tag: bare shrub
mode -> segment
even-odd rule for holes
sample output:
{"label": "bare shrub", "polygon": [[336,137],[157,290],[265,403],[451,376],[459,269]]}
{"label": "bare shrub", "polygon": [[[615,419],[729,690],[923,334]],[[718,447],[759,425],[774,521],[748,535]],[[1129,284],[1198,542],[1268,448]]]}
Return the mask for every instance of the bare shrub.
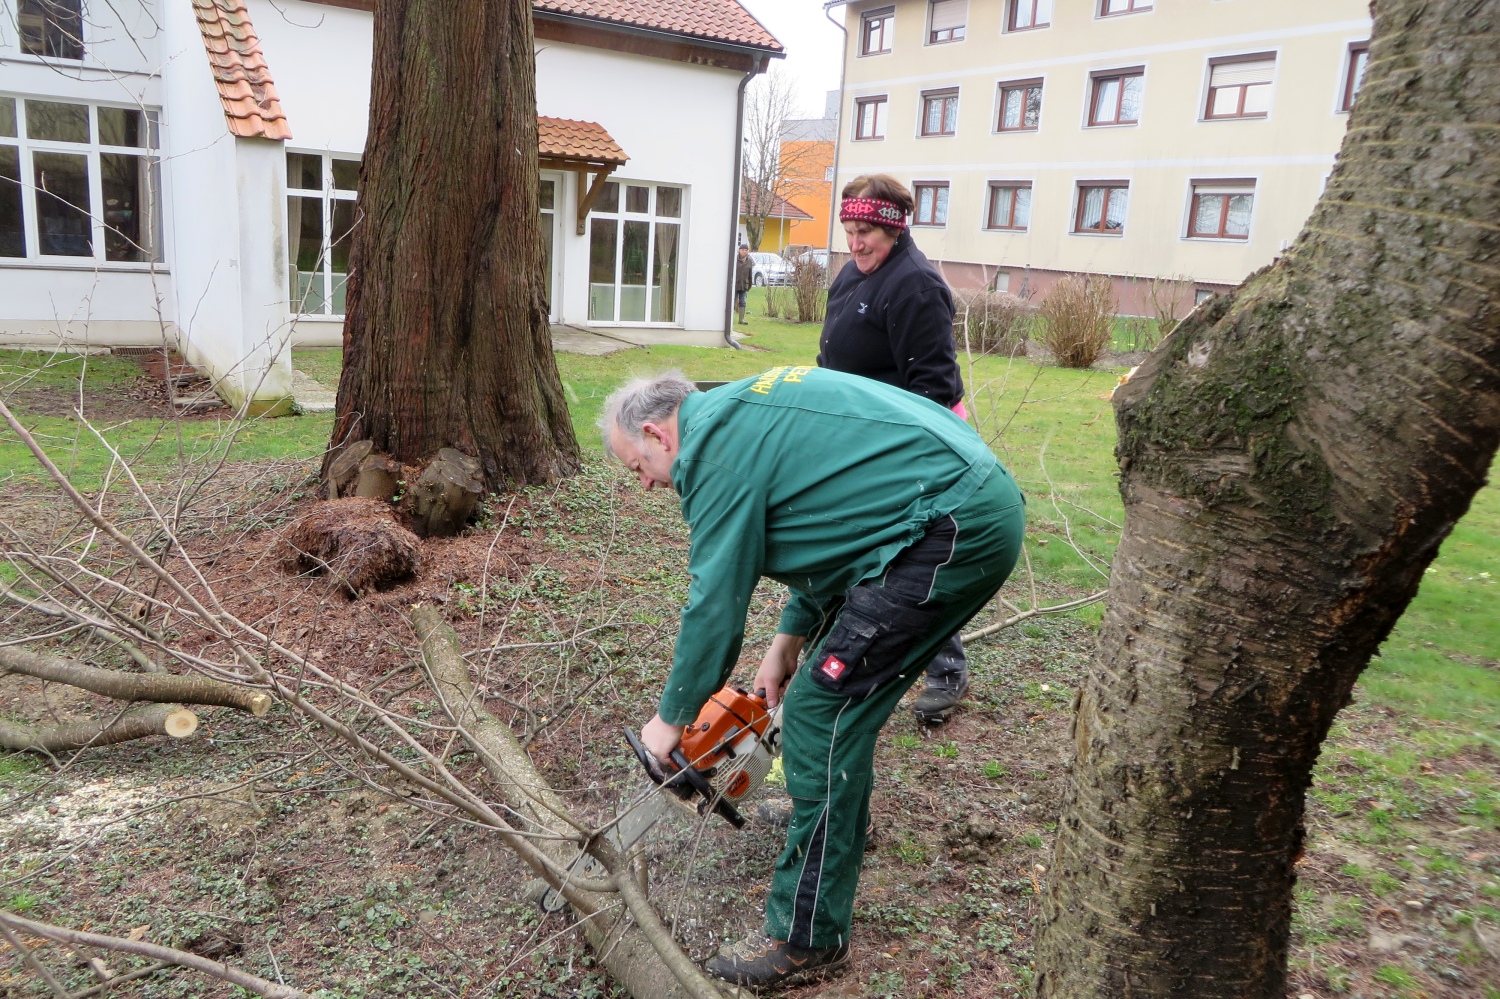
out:
{"label": "bare shrub", "polygon": [[826,312],[826,271],[809,255],[804,255],[793,263],[790,280],[796,308],[796,320],[800,323],[822,323]]}
{"label": "bare shrub", "polygon": [[954,333],[958,350],[985,355],[1016,356],[1024,353],[1036,310],[1025,300],[1009,293],[977,290],[959,296]]}
{"label": "bare shrub", "polygon": [[1181,275],[1152,278],[1147,290],[1147,302],[1156,321],[1156,338],[1150,346],[1171,333],[1177,324],[1190,308],[1191,303],[1186,291],[1191,285],[1191,279]]}
{"label": "bare shrub", "polygon": [[789,286],[781,285],[767,285],[765,289],[765,313],[769,318],[793,321],[797,304],[793,290]]}
{"label": "bare shrub", "polygon": [[1059,366],[1072,368],[1088,368],[1102,356],[1111,344],[1115,301],[1111,281],[1106,277],[1071,275],[1059,281],[1048,294],[1040,306],[1041,326],[1040,342],[1053,353]]}

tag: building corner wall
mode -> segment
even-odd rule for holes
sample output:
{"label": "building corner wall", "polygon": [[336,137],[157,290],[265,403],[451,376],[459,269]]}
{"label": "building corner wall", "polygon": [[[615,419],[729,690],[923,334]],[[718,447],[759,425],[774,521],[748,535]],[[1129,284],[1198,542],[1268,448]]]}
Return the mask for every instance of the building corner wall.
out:
{"label": "building corner wall", "polygon": [[174,223],[167,234],[172,244],[178,348],[185,358],[211,378],[219,395],[239,411],[252,415],[289,410],[290,360],[283,348],[288,334],[282,280],[285,242],[278,222],[284,200],[284,164],[280,142],[238,138],[230,133],[190,0],[165,0],[163,31],[169,56],[163,69],[163,147],[170,182],[166,186]]}

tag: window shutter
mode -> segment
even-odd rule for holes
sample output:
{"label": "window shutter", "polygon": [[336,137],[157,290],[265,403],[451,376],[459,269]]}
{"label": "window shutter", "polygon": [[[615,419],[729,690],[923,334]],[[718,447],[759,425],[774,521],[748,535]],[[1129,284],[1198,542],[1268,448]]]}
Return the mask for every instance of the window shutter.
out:
{"label": "window shutter", "polygon": [[1192,185],[1193,193],[1197,195],[1222,194],[1236,195],[1241,194],[1254,194],[1256,184],[1254,179],[1219,179],[1213,180],[1194,181]]}
{"label": "window shutter", "polygon": [[963,27],[966,23],[967,5],[967,0],[936,0],[932,3],[931,18],[931,30],[935,32]]}
{"label": "window shutter", "polygon": [[1264,84],[1272,82],[1275,64],[1274,58],[1251,61],[1221,63],[1213,66],[1210,87],[1221,87]]}

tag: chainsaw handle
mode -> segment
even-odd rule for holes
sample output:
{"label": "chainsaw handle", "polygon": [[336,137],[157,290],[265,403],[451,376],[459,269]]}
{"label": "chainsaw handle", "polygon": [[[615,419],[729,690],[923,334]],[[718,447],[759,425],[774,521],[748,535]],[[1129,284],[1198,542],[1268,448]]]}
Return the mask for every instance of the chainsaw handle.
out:
{"label": "chainsaw handle", "polygon": [[704,776],[691,765],[680,748],[673,749],[669,763],[677,768],[674,772],[667,772],[661,761],[645,747],[634,730],[627,727],[623,730],[627,740],[651,780],[685,801],[692,797],[695,792],[703,798],[703,804],[717,800],[713,810],[736,828],[743,828],[744,819],[733,805],[719,796]]}

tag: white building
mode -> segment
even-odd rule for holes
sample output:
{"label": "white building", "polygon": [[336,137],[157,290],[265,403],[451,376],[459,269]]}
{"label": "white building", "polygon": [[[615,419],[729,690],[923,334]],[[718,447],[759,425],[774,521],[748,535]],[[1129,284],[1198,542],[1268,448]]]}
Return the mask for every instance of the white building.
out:
{"label": "white building", "polygon": [[[286,399],[291,379],[287,344],[340,344],[347,242],[368,115],[374,0],[16,0],[0,18],[0,342],[33,344],[160,345],[165,339],[217,379],[222,396],[262,412]],[[543,219],[553,321],[567,325],[657,327],[728,332],[743,87],[782,47],[736,0],[537,0],[534,4]]]}

